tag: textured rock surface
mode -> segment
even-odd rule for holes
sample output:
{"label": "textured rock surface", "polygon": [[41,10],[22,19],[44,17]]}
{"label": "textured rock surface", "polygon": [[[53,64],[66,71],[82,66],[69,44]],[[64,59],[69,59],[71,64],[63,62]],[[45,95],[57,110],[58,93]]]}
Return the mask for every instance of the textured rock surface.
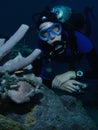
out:
{"label": "textured rock surface", "polygon": [[0,115],[0,130],[26,130],[25,126],[21,125],[21,124],[10,119],[5,117],[2,115]]}
{"label": "textured rock surface", "polygon": [[[71,96],[66,95],[60,96],[56,95],[53,91],[45,87],[42,87],[40,93],[34,96],[31,100],[31,102],[25,104],[17,105],[13,103],[9,102],[9,107],[7,106],[5,107],[8,107],[7,112],[4,113],[6,116],[26,126],[27,130],[97,130],[97,129],[93,121],[87,114],[83,107],[82,107],[80,102],[77,102],[75,98]],[[4,108],[3,109],[4,111]]]}

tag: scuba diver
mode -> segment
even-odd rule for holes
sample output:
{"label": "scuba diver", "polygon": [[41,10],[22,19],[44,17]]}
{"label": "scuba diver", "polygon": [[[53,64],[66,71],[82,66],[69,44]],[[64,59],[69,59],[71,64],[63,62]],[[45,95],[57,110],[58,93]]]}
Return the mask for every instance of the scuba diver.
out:
{"label": "scuba diver", "polygon": [[[81,81],[83,80],[80,79],[93,79],[97,78],[98,80],[98,70],[97,55],[92,43],[91,42],[87,37],[78,31],[73,29],[71,25],[67,23],[63,25],[62,18],[58,18],[57,14],[53,11],[49,10],[45,10],[39,14],[38,19],[36,22],[36,26],[38,34],[38,42],[35,47],[41,49],[42,52],[39,60],[34,62],[33,64],[34,68],[34,72],[36,75],[40,75],[43,81],[43,83],[50,87],[51,86],[54,88],[56,88],[67,91],[71,93],[78,92],[82,92],[87,86],[87,84]],[[84,56],[87,59],[88,63],[87,70],[85,70],[85,67],[87,63],[83,65],[81,60],[82,60]],[[70,13],[71,15],[71,9],[70,11],[69,9]],[[40,67],[39,72],[38,71],[38,67],[39,69]],[[82,64],[82,67],[80,67],[81,65]]]}

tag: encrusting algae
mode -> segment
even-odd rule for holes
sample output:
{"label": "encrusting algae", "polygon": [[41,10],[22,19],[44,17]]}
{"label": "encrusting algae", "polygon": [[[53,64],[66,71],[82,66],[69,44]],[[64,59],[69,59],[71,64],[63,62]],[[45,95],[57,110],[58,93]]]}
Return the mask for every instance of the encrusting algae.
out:
{"label": "encrusting algae", "polygon": [[36,119],[33,115],[34,108],[32,111],[28,113],[25,119],[24,125],[25,124],[27,126],[28,126],[32,125],[36,123]]}

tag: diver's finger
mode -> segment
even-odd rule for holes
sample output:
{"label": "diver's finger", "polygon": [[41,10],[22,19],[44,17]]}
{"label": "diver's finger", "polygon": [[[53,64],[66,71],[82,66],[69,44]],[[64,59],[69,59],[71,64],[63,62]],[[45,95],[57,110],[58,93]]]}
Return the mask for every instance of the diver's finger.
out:
{"label": "diver's finger", "polygon": [[82,85],[83,85],[83,83],[76,80],[72,80],[73,84]]}
{"label": "diver's finger", "polygon": [[65,91],[70,92],[68,93],[73,93],[73,91],[69,89],[68,90],[67,87]]}
{"label": "diver's finger", "polygon": [[55,78],[52,83],[52,87],[59,87],[61,83],[61,81],[56,78]]}
{"label": "diver's finger", "polygon": [[74,92],[80,89],[81,88],[77,88],[73,85],[68,85],[67,88]]}
{"label": "diver's finger", "polygon": [[77,86],[84,88],[87,88],[89,86],[85,83],[79,82],[80,81],[73,80],[73,85],[74,83],[76,87]]}
{"label": "diver's finger", "polygon": [[72,93],[77,91],[69,87],[68,87],[64,90],[71,93]]}
{"label": "diver's finger", "polygon": [[79,90],[80,88],[80,86],[78,85],[71,85],[69,86],[76,90]]}
{"label": "diver's finger", "polygon": [[73,85],[74,84],[81,85],[82,83],[76,80],[72,80]]}
{"label": "diver's finger", "polygon": [[71,92],[71,93],[76,91],[78,90],[69,85],[66,86],[62,85],[61,88],[62,90],[66,90]]}
{"label": "diver's finger", "polygon": [[52,87],[57,87],[58,86],[57,83],[57,79],[55,78],[52,82]]}

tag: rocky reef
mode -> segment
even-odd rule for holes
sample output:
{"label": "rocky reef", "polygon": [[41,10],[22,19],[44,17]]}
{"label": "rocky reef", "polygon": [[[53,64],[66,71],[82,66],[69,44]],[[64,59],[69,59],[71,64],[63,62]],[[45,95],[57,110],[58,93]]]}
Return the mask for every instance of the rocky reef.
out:
{"label": "rocky reef", "polygon": [[[17,104],[9,102],[5,104],[4,103],[1,105],[1,109],[3,106],[3,115],[4,115],[8,118],[1,116],[0,123],[2,126],[2,127],[6,128],[9,124],[10,121],[10,125],[9,129],[17,130],[16,129],[14,126],[14,123],[17,122],[20,124],[23,124],[23,126],[19,125],[16,126],[21,130],[25,128],[27,130],[47,130],[45,129],[52,130],[97,130],[97,128],[93,120],[90,118],[80,102],[75,98],[71,96],[65,95],[59,96],[52,90],[42,85],[40,89],[41,89],[40,93],[36,94],[31,100],[30,102],[21,104]],[[3,125],[4,122],[5,125]],[[8,123],[7,121],[8,119]]]}

